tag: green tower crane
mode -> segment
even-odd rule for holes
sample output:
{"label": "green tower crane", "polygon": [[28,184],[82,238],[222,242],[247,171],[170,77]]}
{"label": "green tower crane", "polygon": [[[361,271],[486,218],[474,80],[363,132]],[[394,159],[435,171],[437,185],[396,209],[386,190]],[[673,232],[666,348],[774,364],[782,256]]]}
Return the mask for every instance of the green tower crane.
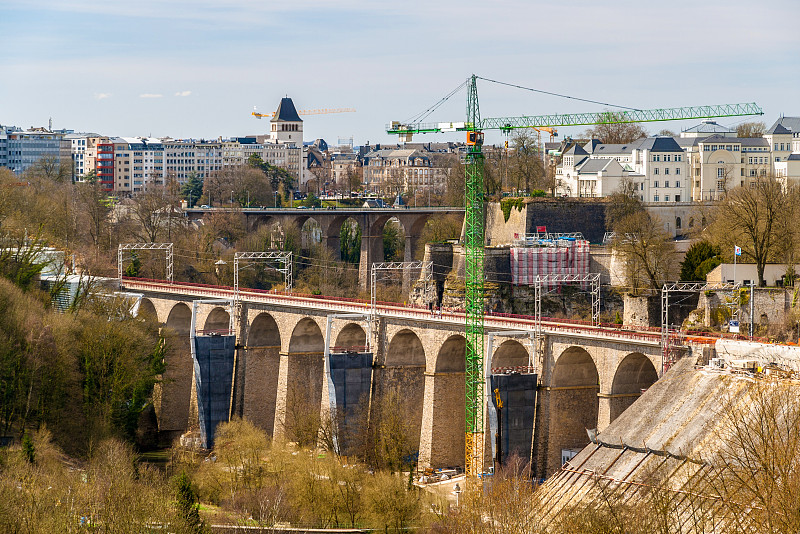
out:
{"label": "green tower crane", "polygon": [[763,115],[763,110],[754,103],[731,104],[645,110],[633,109],[587,113],[505,117],[481,119],[477,88],[477,76],[473,74],[465,83],[467,90],[466,122],[423,123],[419,122],[406,123],[392,122],[387,128],[387,134],[395,134],[405,141],[410,141],[413,134],[467,131],[465,207],[466,303],[466,391],[466,418],[465,455],[467,476],[476,475],[483,471],[484,427],[483,422],[484,376],[484,260],[485,233],[484,222],[484,158],[482,152],[484,130],[498,130],[506,132],[516,129],[527,128],[649,122],[757,115]]}

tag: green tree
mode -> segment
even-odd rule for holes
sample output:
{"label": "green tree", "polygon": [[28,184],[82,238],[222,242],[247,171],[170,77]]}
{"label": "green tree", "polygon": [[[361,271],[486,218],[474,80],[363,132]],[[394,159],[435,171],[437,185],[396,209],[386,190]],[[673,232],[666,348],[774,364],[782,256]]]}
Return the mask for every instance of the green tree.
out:
{"label": "green tree", "polygon": [[685,281],[703,281],[707,272],[703,273],[704,269],[700,269],[701,265],[709,266],[705,262],[713,258],[719,257],[720,253],[719,247],[713,245],[707,241],[703,240],[695,243],[690,247],[681,263],[680,280]]}
{"label": "green tree", "polygon": [[349,219],[342,224],[340,232],[340,237],[341,259],[346,262],[357,264],[360,262],[361,247],[361,229],[355,221]]}
{"label": "green tree", "polygon": [[202,196],[204,180],[193,171],[189,176],[188,180],[182,185],[180,190],[181,198],[187,201],[188,208],[194,207],[198,202]]}
{"label": "green tree", "polygon": [[36,457],[34,444],[29,434],[26,432],[23,437],[22,442],[22,450],[23,456],[28,463],[31,464],[35,463],[35,457]]}
{"label": "green tree", "polygon": [[387,261],[403,261],[404,256],[405,236],[401,226],[398,222],[391,220],[384,226],[382,238],[383,238],[384,256]]}
{"label": "green tree", "polygon": [[191,532],[201,533],[206,532],[205,524],[200,517],[198,496],[190,479],[186,472],[182,471],[174,480],[176,499],[176,503],[180,516],[185,522]]}

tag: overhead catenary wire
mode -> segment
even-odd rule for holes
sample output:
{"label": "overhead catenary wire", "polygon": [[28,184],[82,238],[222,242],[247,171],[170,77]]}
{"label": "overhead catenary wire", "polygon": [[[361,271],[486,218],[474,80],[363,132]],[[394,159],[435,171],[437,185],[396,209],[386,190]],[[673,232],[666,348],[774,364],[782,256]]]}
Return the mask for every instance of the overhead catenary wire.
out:
{"label": "overhead catenary wire", "polygon": [[506,82],[499,81],[483,77],[475,76],[479,79],[489,82],[538,93],[545,94],[562,98],[591,103],[605,106],[631,110],[634,111],[641,111],[641,109],[598,101],[577,97],[562,94],[528,87],[523,86]]}

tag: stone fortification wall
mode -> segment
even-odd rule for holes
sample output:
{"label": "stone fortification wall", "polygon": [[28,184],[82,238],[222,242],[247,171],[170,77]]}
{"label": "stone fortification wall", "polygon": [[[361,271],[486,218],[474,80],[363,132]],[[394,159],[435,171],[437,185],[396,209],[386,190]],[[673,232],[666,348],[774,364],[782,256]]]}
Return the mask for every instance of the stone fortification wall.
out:
{"label": "stone fortification wall", "polygon": [[[727,319],[727,314],[714,312],[728,307],[731,311],[738,310],[740,323],[743,327],[751,323],[750,310],[750,292],[748,288],[735,295],[733,291],[710,291],[702,293],[697,306],[698,310],[702,310],[702,325],[707,326],[719,326],[719,319]],[[770,325],[783,324],[787,319],[793,308],[794,296],[793,289],[756,288],[754,292],[754,322],[758,325]]]}

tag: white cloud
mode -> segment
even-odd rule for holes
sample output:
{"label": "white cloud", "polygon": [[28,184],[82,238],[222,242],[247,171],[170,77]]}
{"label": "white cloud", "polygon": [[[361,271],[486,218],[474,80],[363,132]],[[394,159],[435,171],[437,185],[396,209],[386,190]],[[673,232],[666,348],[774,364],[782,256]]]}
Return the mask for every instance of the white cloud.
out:
{"label": "white cloud", "polygon": [[138,96],[141,98],[161,98],[164,96],[161,94],[155,94],[149,93],[145,93]]}
{"label": "white cloud", "polygon": [[111,97],[111,93],[96,93],[95,92],[94,97],[97,100],[101,100],[106,99]]}
{"label": "white cloud", "polygon": [[187,90],[183,91],[180,91],[175,93],[175,96],[178,97],[186,97],[190,95],[191,95],[191,91]]}

